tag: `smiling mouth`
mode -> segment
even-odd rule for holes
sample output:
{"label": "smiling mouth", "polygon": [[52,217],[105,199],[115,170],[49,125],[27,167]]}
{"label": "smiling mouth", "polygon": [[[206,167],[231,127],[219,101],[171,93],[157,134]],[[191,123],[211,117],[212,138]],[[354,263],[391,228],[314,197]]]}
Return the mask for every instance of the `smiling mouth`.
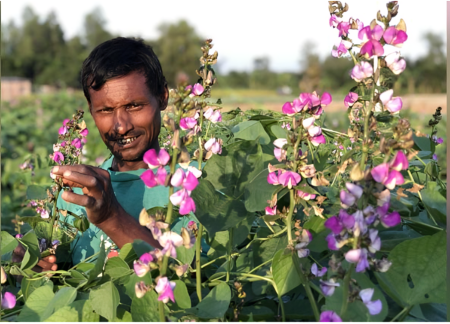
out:
{"label": "smiling mouth", "polygon": [[120,139],[117,140],[117,143],[120,145],[125,145],[130,144],[136,140],[139,136],[137,136],[133,137]]}

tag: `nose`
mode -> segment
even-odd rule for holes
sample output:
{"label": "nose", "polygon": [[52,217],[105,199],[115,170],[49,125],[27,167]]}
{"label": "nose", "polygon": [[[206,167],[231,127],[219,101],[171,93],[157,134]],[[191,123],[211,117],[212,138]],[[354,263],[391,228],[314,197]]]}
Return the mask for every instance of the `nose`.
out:
{"label": "nose", "polygon": [[116,109],[114,112],[114,130],[116,134],[122,135],[126,135],[129,131],[133,129],[133,125],[129,115],[125,110],[126,109]]}

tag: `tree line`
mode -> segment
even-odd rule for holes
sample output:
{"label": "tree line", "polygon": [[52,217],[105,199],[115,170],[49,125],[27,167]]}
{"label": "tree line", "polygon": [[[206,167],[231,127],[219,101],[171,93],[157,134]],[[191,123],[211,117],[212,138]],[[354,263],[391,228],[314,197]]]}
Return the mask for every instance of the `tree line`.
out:
{"label": "tree line", "polygon": [[[1,37],[2,76],[16,76],[28,78],[36,85],[50,85],[59,88],[71,87],[80,88],[79,75],[81,64],[93,48],[102,42],[115,37],[128,35],[116,35],[105,29],[106,21],[102,14],[101,9],[97,8],[85,16],[81,33],[67,40],[55,13],[51,12],[43,19],[30,7],[25,7],[22,17],[23,23],[19,26],[13,21],[2,24]],[[252,71],[230,71],[226,74],[220,72],[220,67],[216,72],[220,77],[217,86],[225,88],[266,89],[279,89],[284,86],[290,87],[294,93],[300,90],[306,92],[316,89],[324,91],[345,92],[349,87],[348,73],[354,65],[350,59],[337,59],[331,56],[321,60],[312,43],[306,43],[299,53],[300,59],[298,72],[275,72],[271,70],[269,57],[255,57]],[[194,71],[198,66],[199,48],[204,40],[187,21],[182,20],[173,24],[163,24],[159,26],[159,38],[144,41],[151,45],[160,59],[165,74],[170,86],[174,87],[178,80],[187,79],[191,82],[195,82],[197,77]],[[427,43],[427,54],[415,60],[405,58],[408,67],[398,78],[396,85],[396,93],[446,93],[446,55],[442,36],[428,32],[423,36]]]}

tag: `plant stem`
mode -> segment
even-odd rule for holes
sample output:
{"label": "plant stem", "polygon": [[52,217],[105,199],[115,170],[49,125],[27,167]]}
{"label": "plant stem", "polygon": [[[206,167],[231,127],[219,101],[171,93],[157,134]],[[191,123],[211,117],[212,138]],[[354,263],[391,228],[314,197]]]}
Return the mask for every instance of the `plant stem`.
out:
{"label": "plant stem", "polygon": [[345,275],[344,279],[343,290],[343,302],[340,314],[342,319],[344,317],[347,310],[348,304],[349,287],[350,283],[351,275],[355,266],[355,264],[351,264]]}
{"label": "plant stem", "polygon": [[[173,209],[173,205],[169,198],[168,207],[167,214],[166,216],[165,223],[169,224],[169,226],[171,225],[172,221]],[[178,150],[179,149],[175,148],[173,150],[172,162],[171,163],[170,171],[172,175],[175,173],[176,164],[177,160]],[[174,188],[171,184],[169,187],[169,197],[174,193]]]}
{"label": "plant stem", "polygon": [[158,304],[159,312],[160,322],[166,322],[164,306],[164,303],[161,301],[159,301]]}
{"label": "plant stem", "polygon": [[68,271],[75,269],[77,267],[82,264],[87,262],[88,260],[93,258],[99,254],[101,252],[96,252],[96,253],[89,257],[83,260],[83,261],[69,269]]}
{"label": "plant stem", "polygon": [[300,280],[302,281],[306,291],[308,299],[309,299],[316,321],[319,321],[320,317],[319,311],[314,297],[311,290],[308,279],[303,272],[301,268],[299,263],[299,259],[296,254],[292,254],[294,265],[299,276],[300,276]]}
{"label": "plant stem", "polygon": [[270,259],[264,262],[258,266],[254,268],[250,271],[248,272],[249,274],[257,270],[265,265],[270,262],[272,262],[273,258],[271,259]]}
{"label": "plant stem", "polygon": [[55,198],[53,209],[53,213],[51,221],[51,231],[49,239],[50,243],[52,242],[53,234],[54,234],[55,222],[57,215],[57,201],[59,197],[61,190],[58,185],[58,189],[56,193]]}
{"label": "plant stem", "polygon": [[393,318],[390,322],[395,322],[397,319],[399,322],[402,321],[407,316],[412,308],[412,306],[407,306]]}
{"label": "plant stem", "polygon": [[196,283],[197,289],[196,289],[198,297],[200,302],[202,301],[201,284],[202,283],[201,276],[201,242],[203,230],[203,226],[200,222],[199,226],[198,235],[196,242]]}
{"label": "plant stem", "polygon": [[292,243],[292,232],[291,228],[292,218],[295,206],[295,204],[294,189],[290,189],[290,202],[289,213],[287,217],[286,223],[287,227],[288,243],[288,245]]}
{"label": "plant stem", "polygon": [[226,282],[230,281],[229,280],[230,274],[232,267],[232,257],[233,239],[233,228],[230,228],[229,231],[229,238],[227,246],[227,259],[228,257],[227,271]]}

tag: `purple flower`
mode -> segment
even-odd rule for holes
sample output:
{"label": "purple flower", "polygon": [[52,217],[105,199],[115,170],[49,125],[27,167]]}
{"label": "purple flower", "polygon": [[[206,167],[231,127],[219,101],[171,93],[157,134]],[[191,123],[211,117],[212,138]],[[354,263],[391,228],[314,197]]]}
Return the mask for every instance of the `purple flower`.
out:
{"label": "purple flower", "polygon": [[358,99],[359,98],[358,94],[353,92],[349,92],[349,93],[344,99],[344,106],[348,108],[349,107],[355,103]]}
{"label": "purple flower", "polygon": [[351,42],[343,40],[341,40],[340,44],[336,45],[336,49],[333,49],[332,52],[332,56],[335,57],[340,57],[345,54],[347,53],[348,49],[352,47],[353,44]]}
{"label": "purple flower", "polygon": [[343,22],[343,21],[339,23],[338,22],[337,28],[339,31],[339,37],[343,36],[347,36],[350,26],[351,25],[347,22]]}
{"label": "purple flower", "polygon": [[15,307],[16,303],[16,299],[15,295],[9,292],[5,292],[3,296],[2,295],[1,308],[4,309],[11,309]]}
{"label": "purple flower", "polygon": [[325,311],[321,313],[320,318],[320,322],[342,322],[342,320],[335,312],[331,311]]}
{"label": "purple flower", "polygon": [[357,263],[356,270],[356,272],[362,272],[366,270],[364,269],[369,269],[369,264],[367,258],[367,251],[365,248],[355,249],[350,250],[345,254],[345,258],[348,262],[353,263]]}
{"label": "purple flower", "polygon": [[314,276],[318,277],[322,277],[327,271],[327,268],[325,267],[321,267],[323,268],[319,271],[316,263],[314,263],[311,267],[311,273],[315,275]]}
{"label": "purple flower", "polygon": [[340,247],[339,246],[335,236],[333,233],[331,233],[326,237],[328,248],[331,250],[335,250],[335,251],[339,250]]}
{"label": "purple flower", "polygon": [[368,248],[371,253],[375,253],[375,252],[380,250],[381,246],[381,240],[379,236],[378,235],[378,231],[374,229],[370,229],[369,232],[369,237],[371,242]]}
{"label": "purple flower", "polygon": [[398,212],[396,211],[393,212],[387,215],[387,213],[381,216],[379,216],[380,221],[384,227],[389,228],[389,227],[393,227],[401,223],[401,218]]}
{"label": "purple flower", "polygon": [[61,165],[61,162],[64,161],[64,155],[62,153],[57,151],[58,152],[54,152],[53,157],[53,161],[54,161],[59,164]]}
{"label": "purple flower", "polygon": [[438,161],[438,159],[437,154],[433,154],[432,159],[436,161]]}
{"label": "purple flower", "polygon": [[341,284],[334,282],[337,281],[333,278],[329,279],[331,280],[326,281],[320,280],[320,287],[322,291],[325,296],[329,296],[333,295],[334,291],[335,291],[335,287],[339,287],[340,285]]}
{"label": "purple flower", "polygon": [[368,309],[369,313],[372,315],[376,315],[380,313],[382,309],[382,305],[381,300],[371,301],[374,292],[374,288],[368,288],[360,291],[359,294],[360,297]]}
{"label": "purple flower", "polygon": [[307,193],[300,190],[297,190],[297,195],[302,198],[302,199],[307,200],[315,199],[316,195],[314,194]]}
{"label": "purple flower", "polygon": [[406,41],[408,37],[406,32],[402,30],[400,30],[393,26],[387,28],[384,32],[383,37],[386,43],[397,47],[402,47],[404,42]]}
{"label": "purple flower", "polygon": [[138,277],[142,277],[146,275],[150,270],[150,268],[149,264],[153,261],[153,257],[152,255],[148,253],[144,253],[138,260],[135,260],[133,266],[134,266],[134,270],[136,274]]}
{"label": "purple flower", "polygon": [[351,72],[351,76],[356,82],[360,82],[364,79],[372,76],[373,74],[373,69],[370,63],[363,61],[359,62],[361,63],[355,65]]}
{"label": "purple flower", "polygon": [[338,234],[342,231],[344,227],[342,223],[338,218],[337,216],[332,216],[325,221],[324,224],[325,227],[330,229],[334,234]]}
{"label": "purple flower", "polygon": [[164,166],[168,163],[170,159],[170,155],[164,149],[160,149],[159,153],[157,153],[155,149],[151,149],[144,153],[143,161],[147,164],[151,170],[160,166]]}
{"label": "purple flower", "polygon": [[170,255],[173,259],[177,257],[176,251],[176,247],[183,245],[183,238],[178,234],[174,232],[170,231],[167,231],[161,235],[158,240],[162,247],[163,247],[162,254]]}
{"label": "purple flower", "polygon": [[160,277],[155,288],[159,295],[158,300],[163,302],[166,303],[170,300],[169,299],[173,302],[175,302],[173,291],[176,285],[176,283],[168,280],[167,277]]}
{"label": "purple flower", "polygon": [[444,141],[442,137],[440,137],[436,139],[435,141],[436,145],[437,143],[438,145],[443,143]]}

